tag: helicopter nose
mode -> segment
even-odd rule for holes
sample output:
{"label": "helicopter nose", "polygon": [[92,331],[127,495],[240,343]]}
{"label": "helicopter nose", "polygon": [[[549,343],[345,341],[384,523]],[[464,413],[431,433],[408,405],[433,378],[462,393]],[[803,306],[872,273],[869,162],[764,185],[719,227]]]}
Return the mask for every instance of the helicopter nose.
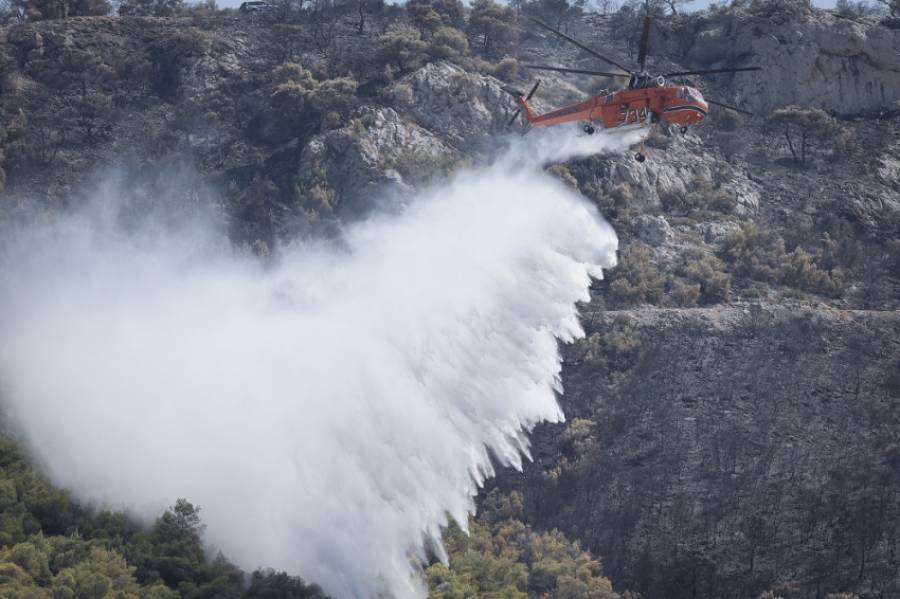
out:
{"label": "helicopter nose", "polygon": [[696,99],[695,99],[697,106],[703,110],[704,115],[709,113],[709,106],[707,102],[698,89],[696,92]]}

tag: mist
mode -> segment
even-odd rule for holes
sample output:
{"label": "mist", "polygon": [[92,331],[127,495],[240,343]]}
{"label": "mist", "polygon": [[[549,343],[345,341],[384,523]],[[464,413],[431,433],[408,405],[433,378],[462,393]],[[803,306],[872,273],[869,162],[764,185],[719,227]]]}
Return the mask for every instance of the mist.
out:
{"label": "mist", "polygon": [[398,214],[378,216],[348,227],[340,245],[301,239],[280,249],[268,265],[233,249],[214,217],[185,219],[179,224],[150,215],[122,227],[122,212],[128,204],[127,186],[102,185],[86,209],[6,232],[0,253],[0,393],[6,414],[54,482],[72,490],[81,500],[128,511],[149,522],[181,496],[201,506],[206,540],[247,571],[265,565],[300,575],[338,597],[364,597],[387,591],[397,597],[422,597],[426,592],[412,560],[431,542],[440,555],[440,529],[451,517],[464,525],[479,487],[497,463],[519,468],[528,455],[527,433],[538,423],[562,421],[559,343],[582,337],[576,303],[588,299],[589,280],[615,264],[616,236],[590,204],[540,169],[542,162],[625,148],[630,140],[580,137],[565,129],[516,139],[491,166],[460,173],[448,182],[422,193]]}

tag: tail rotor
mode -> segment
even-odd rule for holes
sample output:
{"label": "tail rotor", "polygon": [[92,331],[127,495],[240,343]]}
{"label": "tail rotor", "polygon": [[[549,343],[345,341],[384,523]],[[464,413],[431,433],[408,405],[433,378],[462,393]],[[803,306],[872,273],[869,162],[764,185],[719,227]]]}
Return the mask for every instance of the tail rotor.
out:
{"label": "tail rotor", "polygon": [[[530,100],[540,85],[540,81],[538,79],[526,97],[522,91],[509,87],[503,87],[502,89],[514,97],[520,102],[524,100],[525,103]],[[512,125],[520,114],[522,109],[521,107],[516,109],[512,116],[508,122],[507,127]]]}

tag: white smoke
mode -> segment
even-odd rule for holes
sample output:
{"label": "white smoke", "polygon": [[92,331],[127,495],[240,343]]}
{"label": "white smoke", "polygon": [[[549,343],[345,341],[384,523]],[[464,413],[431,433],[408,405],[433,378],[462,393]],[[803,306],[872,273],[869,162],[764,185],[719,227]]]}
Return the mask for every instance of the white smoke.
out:
{"label": "white smoke", "polygon": [[285,249],[274,267],[234,253],[215,228],[192,222],[176,229],[149,224],[127,232],[115,225],[118,199],[102,192],[94,210],[22,230],[6,240],[0,262],[0,382],[6,409],[55,480],[83,497],[152,518],[179,496],[201,505],[209,540],[245,569],[269,566],[302,575],[339,597],[367,597],[386,590],[400,597],[421,596],[424,588],[409,559],[452,518],[464,523],[480,483],[492,473],[491,457],[518,468],[529,449],[525,434],[538,422],[563,418],[555,396],[560,369],[557,340],[570,341],[582,335],[575,303],[587,299],[589,279],[615,263],[616,236],[593,207],[537,168],[543,160],[602,151],[609,138],[576,138],[567,130],[519,140],[491,167],[461,174],[450,183],[423,194],[399,216],[375,218],[348,229],[344,251],[308,243]]}

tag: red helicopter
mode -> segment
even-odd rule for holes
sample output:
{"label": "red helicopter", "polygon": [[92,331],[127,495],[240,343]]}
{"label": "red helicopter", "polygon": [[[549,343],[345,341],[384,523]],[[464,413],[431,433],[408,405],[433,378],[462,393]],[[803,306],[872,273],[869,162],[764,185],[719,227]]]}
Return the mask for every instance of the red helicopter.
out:
{"label": "red helicopter", "polygon": [[[531,18],[536,24],[601,60],[626,72],[607,72],[538,65],[524,65],[531,69],[629,79],[627,88],[614,91],[605,90],[589,99],[538,116],[528,102],[541,84],[539,79],[528,94],[508,87],[503,89],[516,98],[519,106],[509,121],[510,126],[522,112],[531,127],[542,127],[575,121],[583,122],[583,131],[588,134],[596,133],[595,125],[605,129],[620,130],[651,126],[660,123],[678,126],[683,134],[688,127],[700,123],[708,113],[710,104],[752,116],[752,113],[734,106],[705,98],[696,87],[669,81],[673,77],[762,70],[756,66],[686,71],[652,75],[645,71],[650,32],[651,20],[647,15],[644,22],[638,57],[639,69],[632,70],[606,57],[538,19]],[[640,150],[634,158],[641,163],[646,159]]]}

